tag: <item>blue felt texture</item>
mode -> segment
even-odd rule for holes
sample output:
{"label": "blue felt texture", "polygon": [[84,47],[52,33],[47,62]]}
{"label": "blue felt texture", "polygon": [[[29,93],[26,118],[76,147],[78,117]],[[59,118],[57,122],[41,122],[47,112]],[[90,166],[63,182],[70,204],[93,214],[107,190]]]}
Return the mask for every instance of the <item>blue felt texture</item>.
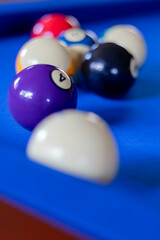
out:
{"label": "blue felt texture", "polygon": [[[89,22],[83,18],[82,25],[83,29],[90,29],[94,31],[100,36],[105,29],[115,24],[123,23],[132,24],[139,28],[143,33],[147,43],[148,53],[146,63],[140,71],[139,76],[135,84],[131,90],[123,99],[117,100],[111,100],[102,98],[91,93],[86,93],[78,88],[78,109],[95,112],[103,118],[110,126],[118,143],[120,155],[120,168],[117,178],[109,185],[103,186],[69,176],[59,172],[37,164],[29,160],[26,156],[25,151],[27,143],[31,133],[19,126],[12,117],[9,111],[7,101],[7,95],[10,84],[15,75],[14,67],[16,55],[19,49],[29,38],[29,33],[16,35],[4,36],[0,39],[1,66],[0,77],[1,86],[0,89],[0,193],[10,197],[20,203],[30,207],[42,213],[51,218],[55,219],[98,239],[117,240],[143,240],[160,239],[160,121],[160,45],[160,33],[159,29],[160,23],[160,9],[138,13],[135,8],[129,16],[124,10],[119,8],[124,14],[117,15],[118,11],[115,3],[116,15],[108,15],[99,18],[100,12],[95,15],[93,11],[87,11],[90,16]],[[79,16],[79,12],[75,12],[74,16]],[[73,9],[67,13],[72,13]]]}

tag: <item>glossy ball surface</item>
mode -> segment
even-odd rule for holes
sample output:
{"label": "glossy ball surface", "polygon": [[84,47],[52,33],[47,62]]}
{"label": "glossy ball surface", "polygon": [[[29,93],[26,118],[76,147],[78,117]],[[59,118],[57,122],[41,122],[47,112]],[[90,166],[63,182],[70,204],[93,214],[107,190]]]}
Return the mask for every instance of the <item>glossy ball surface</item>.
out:
{"label": "glossy ball surface", "polygon": [[72,16],[68,16],[61,14],[55,13],[57,14],[52,13],[54,14],[47,14],[41,17],[34,25],[31,31],[31,38],[43,36],[47,37],[51,37],[55,38],[59,36],[61,32],[74,27],[79,27],[80,25],[77,19]]}
{"label": "glossy ball surface", "polygon": [[75,88],[71,80],[66,73],[59,69],[53,66],[49,65],[33,65],[21,71],[13,80],[9,89],[8,98],[8,102],[11,113],[15,120],[26,129],[31,130],[44,118],[50,114],[63,109],[72,108],[76,108],[77,102],[77,93]]}
{"label": "glossy ball surface", "polygon": [[114,178],[117,172],[119,163],[119,156],[116,142],[112,133],[105,121],[95,114],[90,112],[76,111],[70,110],[66,110],[59,113],[53,114],[44,119],[34,130],[27,146],[27,155],[33,160],[44,165],[70,174],[79,177],[94,181],[109,182]]}
{"label": "glossy ball surface", "polygon": [[40,37],[38,38],[30,39],[29,41],[25,43],[19,51],[17,55],[15,67],[16,67],[16,73],[20,72],[20,71],[29,66],[39,64],[47,64],[52,65],[58,67],[70,75],[73,75],[75,70],[75,63],[67,49],[60,44],[57,39]]}
{"label": "glossy ball surface", "polygon": [[141,32],[135,27],[131,25],[117,25],[115,26],[114,26],[105,31],[103,36],[102,39],[106,42],[110,42],[115,43],[123,47],[129,52],[132,54],[135,59],[136,63],[138,67],[141,67],[145,61],[147,53],[147,49],[145,41],[143,36]]}
{"label": "glossy ball surface", "polygon": [[81,72],[84,83],[88,89],[100,95],[105,97],[116,98],[121,96],[127,92],[131,87],[135,81],[138,73],[136,67],[135,61],[132,55],[123,48],[113,43],[105,43],[100,45],[86,54],[81,68]]}

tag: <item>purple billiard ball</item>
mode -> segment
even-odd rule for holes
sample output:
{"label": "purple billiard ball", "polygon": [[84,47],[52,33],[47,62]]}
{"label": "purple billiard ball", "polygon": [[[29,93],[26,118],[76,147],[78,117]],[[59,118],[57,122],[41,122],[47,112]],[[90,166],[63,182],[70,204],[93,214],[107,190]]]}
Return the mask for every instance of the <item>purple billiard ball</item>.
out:
{"label": "purple billiard ball", "polygon": [[19,73],[16,76],[13,80],[9,89],[8,100],[9,108],[14,119],[21,125],[26,129],[31,130],[44,118],[50,114],[63,109],[76,108],[77,102],[77,92],[75,87],[69,76],[65,72],[59,69],[54,66],[41,64],[39,65],[34,65],[24,69]]}

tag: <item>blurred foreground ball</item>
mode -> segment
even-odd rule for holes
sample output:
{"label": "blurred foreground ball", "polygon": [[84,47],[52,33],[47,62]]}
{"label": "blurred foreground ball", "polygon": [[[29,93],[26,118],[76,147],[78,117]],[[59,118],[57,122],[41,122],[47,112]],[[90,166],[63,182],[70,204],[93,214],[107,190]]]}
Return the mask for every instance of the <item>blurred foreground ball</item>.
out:
{"label": "blurred foreground ball", "polygon": [[9,89],[8,100],[9,108],[14,119],[21,125],[28,130],[32,130],[41,120],[47,116],[52,113],[63,109],[72,108],[76,108],[77,102],[77,93],[75,88],[71,80],[67,74],[63,71],[53,66],[49,65],[33,65],[21,71],[13,80]]}
{"label": "blurred foreground ball", "polygon": [[118,170],[119,160],[117,146],[112,133],[108,125],[99,117],[93,113],[87,112],[68,110],[66,110],[61,112],[51,115],[44,119],[34,130],[27,146],[27,153],[30,159],[49,167],[83,178],[95,181],[110,182],[115,176]]}

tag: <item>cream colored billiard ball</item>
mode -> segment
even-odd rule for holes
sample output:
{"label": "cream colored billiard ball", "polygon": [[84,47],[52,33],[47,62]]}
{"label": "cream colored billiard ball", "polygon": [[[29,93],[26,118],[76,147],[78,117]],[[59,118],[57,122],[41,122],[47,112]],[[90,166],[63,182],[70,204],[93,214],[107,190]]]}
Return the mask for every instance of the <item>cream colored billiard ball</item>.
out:
{"label": "cream colored billiard ball", "polygon": [[128,52],[132,54],[135,59],[136,63],[138,67],[141,67],[145,61],[147,53],[147,49],[145,41],[143,36],[141,32],[135,27],[131,25],[116,25],[106,30],[102,38],[105,42],[111,42],[121,46],[125,48]]}
{"label": "cream colored billiard ball", "polygon": [[117,145],[113,135],[107,123],[94,113],[88,112],[69,110],[64,110],[64,111],[51,115],[43,120],[34,130],[27,146],[27,154],[32,160],[44,165],[78,177],[94,181],[103,182],[110,182],[115,176],[118,170],[119,160]]}
{"label": "cream colored billiard ball", "polygon": [[67,73],[69,75],[73,75],[75,70],[75,63],[69,52],[59,43],[57,39],[52,38],[38,37],[39,38],[35,38],[31,39],[23,45],[18,54],[16,60],[16,73],[20,72],[23,69],[32,65],[39,64],[47,64],[55,66],[61,69]]}

